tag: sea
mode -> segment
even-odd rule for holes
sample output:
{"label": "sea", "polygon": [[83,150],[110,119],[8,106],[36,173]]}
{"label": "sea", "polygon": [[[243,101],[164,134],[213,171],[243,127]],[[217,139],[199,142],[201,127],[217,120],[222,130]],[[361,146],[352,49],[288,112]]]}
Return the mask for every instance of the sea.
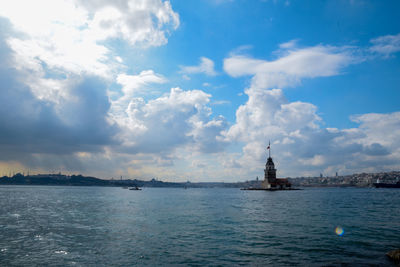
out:
{"label": "sea", "polygon": [[0,186],[0,266],[240,266],[396,266],[384,255],[389,251],[400,247],[400,190],[367,188],[307,188],[297,191],[243,191],[238,189],[210,188],[189,189],[175,188],[144,188],[140,191],[133,191],[117,187],[30,186],[29,186]]}

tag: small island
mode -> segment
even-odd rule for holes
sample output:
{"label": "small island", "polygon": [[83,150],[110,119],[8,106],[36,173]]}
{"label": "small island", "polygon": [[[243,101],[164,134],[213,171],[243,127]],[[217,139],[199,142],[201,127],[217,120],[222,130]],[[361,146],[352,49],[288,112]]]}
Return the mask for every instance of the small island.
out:
{"label": "small island", "polygon": [[262,182],[260,187],[254,187],[242,188],[242,190],[265,190],[269,191],[282,190],[300,190],[298,189],[292,189],[291,184],[288,179],[282,178],[276,178],[276,174],[277,168],[276,170],[275,165],[271,156],[271,147],[270,142],[267,148],[268,152],[268,156],[264,171],[264,181]]}

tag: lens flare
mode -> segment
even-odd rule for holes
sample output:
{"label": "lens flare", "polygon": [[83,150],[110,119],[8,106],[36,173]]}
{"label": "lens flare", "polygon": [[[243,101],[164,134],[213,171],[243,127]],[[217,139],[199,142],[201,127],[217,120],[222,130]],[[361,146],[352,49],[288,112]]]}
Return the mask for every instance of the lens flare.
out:
{"label": "lens flare", "polygon": [[335,230],[335,232],[338,236],[342,236],[344,233],[344,229],[342,227],[338,226],[337,226]]}

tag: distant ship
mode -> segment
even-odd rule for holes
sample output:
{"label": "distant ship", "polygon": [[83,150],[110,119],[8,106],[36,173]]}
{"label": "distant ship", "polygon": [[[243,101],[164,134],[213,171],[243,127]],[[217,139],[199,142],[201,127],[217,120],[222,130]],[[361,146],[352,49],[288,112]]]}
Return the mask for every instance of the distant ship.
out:
{"label": "distant ship", "polygon": [[400,181],[397,181],[397,183],[381,183],[379,179],[373,184],[376,188],[400,188]]}
{"label": "distant ship", "polygon": [[137,187],[136,185],[135,187],[132,187],[128,189],[130,190],[142,190],[142,189]]}

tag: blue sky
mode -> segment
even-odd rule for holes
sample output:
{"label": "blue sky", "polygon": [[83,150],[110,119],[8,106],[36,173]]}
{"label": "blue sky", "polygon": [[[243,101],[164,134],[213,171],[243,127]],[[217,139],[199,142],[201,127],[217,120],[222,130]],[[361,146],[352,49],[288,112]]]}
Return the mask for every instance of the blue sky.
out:
{"label": "blue sky", "polygon": [[0,68],[0,121],[1,139],[0,172],[7,173],[13,171],[81,173],[106,178],[123,176],[129,178],[150,179],[154,177],[172,181],[237,181],[262,177],[266,156],[266,145],[270,141],[279,176],[286,177],[327,175],[398,170],[400,157],[400,59],[400,22],[397,17],[400,7],[399,1],[266,1],[215,0],[193,1],[163,1],[159,0],[137,1],[29,1],[3,1],[0,5],[0,56],[4,65]]}

